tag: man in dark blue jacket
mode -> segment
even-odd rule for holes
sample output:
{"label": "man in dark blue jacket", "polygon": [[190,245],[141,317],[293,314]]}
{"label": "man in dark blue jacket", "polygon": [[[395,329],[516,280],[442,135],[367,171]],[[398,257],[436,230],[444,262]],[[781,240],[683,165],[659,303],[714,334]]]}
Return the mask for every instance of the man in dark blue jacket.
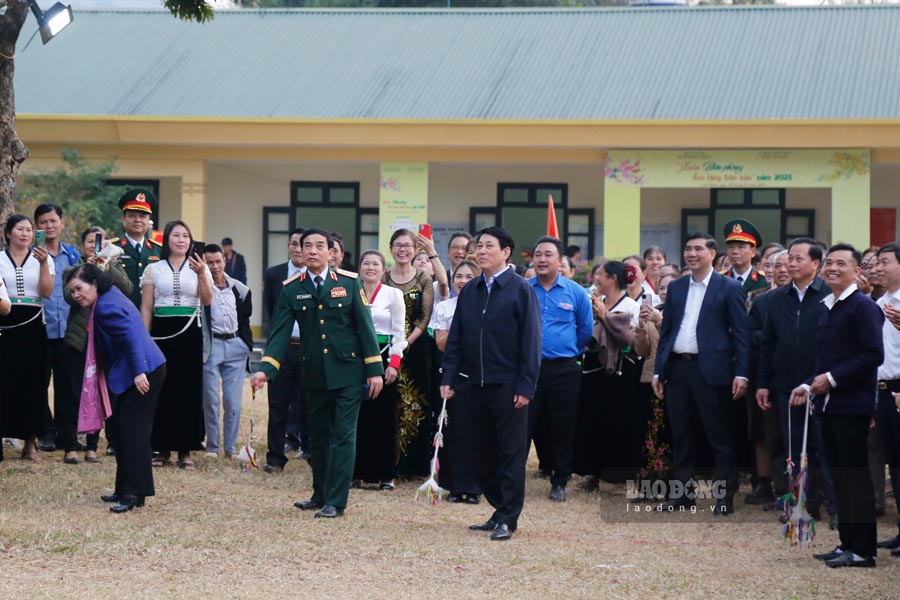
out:
{"label": "man in dark blue jacket", "polygon": [[831,552],[815,555],[830,567],[875,567],[876,525],[874,489],[868,466],[868,446],[869,424],[875,412],[877,371],[884,359],[882,327],[884,316],[880,308],[869,298],[857,289],[856,280],[860,272],[861,254],[849,244],[837,244],[830,248],[824,263],[823,278],[833,293],[822,300],[827,310],[821,313],[815,340],[817,355],[816,376],[792,391],[791,405],[802,406],[807,402],[808,393],[814,395],[814,405],[823,415],[825,453],[834,481],[841,544]]}
{"label": "man in dark blue jacket", "polygon": [[[675,478],[686,484],[695,475],[697,428],[698,420],[712,447],[716,480],[724,483],[724,494],[717,498],[714,515],[729,515],[733,510],[733,498],[737,488],[737,429],[731,404],[746,392],[749,369],[749,337],[745,297],[739,283],[716,272],[711,265],[716,253],[716,242],[708,233],[695,233],[688,238],[684,251],[684,260],[691,270],[691,276],[677,279],[669,285],[656,358],[653,389],[661,400],[665,391],[672,427]],[[689,496],[674,497],[670,496],[668,510],[694,504]]]}
{"label": "man in dark blue jacket", "polygon": [[490,226],[478,234],[476,256],[483,275],[465,286],[460,293],[444,356],[441,392],[443,397],[452,398],[456,382],[461,378],[468,379],[467,392],[471,394],[472,424],[473,437],[478,443],[478,479],[485,496],[496,511],[486,523],[470,526],[472,530],[492,531],[491,540],[508,540],[517,527],[517,521],[523,507],[525,491],[525,468],[528,451],[528,404],[535,394],[542,349],[540,310],[533,287],[520,277],[506,264],[515,244],[505,229]]}

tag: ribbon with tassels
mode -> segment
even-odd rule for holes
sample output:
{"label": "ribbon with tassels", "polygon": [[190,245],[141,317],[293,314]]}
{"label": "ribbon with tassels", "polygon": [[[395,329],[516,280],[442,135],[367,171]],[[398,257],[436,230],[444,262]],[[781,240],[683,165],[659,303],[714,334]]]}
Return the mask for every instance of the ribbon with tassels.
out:
{"label": "ribbon with tassels", "polygon": [[430,477],[416,490],[415,499],[418,500],[420,494],[424,494],[433,505],[440,501],[442,496],[446,491],[437,484],[437,477],[440,467],[438,455],[440,447],[443,447],[443,428],[447,423],[447,398],[443,397],[442,408],[438,420],[438,429],[433,441],[434,454],[431,463]]}
{"label": "ribbon with tassels", "polygon": [[259,469],[256,451],[251,445],[255,424],[253,416],[253,411],[256,395],[256,390],[251,387],[252,397],[251,401],[250,418],[250,428],[246,442],[237,457],[237,460],[241,468],[242,472],[247,473],[254,469]]}
{"label": "ribbon with tassels", "polygon": [[812,409],[811,394],[808,394],[805,409],[804,430],[800,461],[800,470],[796,478],[792,477],[794,465],[791,459],[792,450],[790,444],[791,433],[790,407],[788,411],[789,450],[787,462],[790,485],[790,491],[782,497],[785,513],[785,522],[782,532],[783,539],[791,545],[802,549],[804,544],[811,546],[815,538],[816,531],[815,520],[809,513],[807,509],[808,463],[807,449],[809,425],[809,416]]}

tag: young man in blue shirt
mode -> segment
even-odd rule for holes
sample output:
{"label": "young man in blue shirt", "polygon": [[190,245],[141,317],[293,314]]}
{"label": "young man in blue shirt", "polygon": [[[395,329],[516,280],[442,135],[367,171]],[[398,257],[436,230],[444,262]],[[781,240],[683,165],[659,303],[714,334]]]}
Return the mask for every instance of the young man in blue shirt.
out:
{"label": "young man in blue shirt", "polygon": [[543,236],[537,240],[533,255],[533,263],[536,275],[528,281],[535,290],[540,308],[542,329],[542,342],[540,372],[535,396],[529,407],[529,442],[533,437],[539,422],[547,420],[549,424],[551,481],[550,500],[561,502],[566,500],[565,488],[571,476],[573,463],[575,427],[581,380],[581,368],[577,361],[592,336],[593,322],[591,302],[584,288],[559,274],[564,248],[560,240],[550,236]]}

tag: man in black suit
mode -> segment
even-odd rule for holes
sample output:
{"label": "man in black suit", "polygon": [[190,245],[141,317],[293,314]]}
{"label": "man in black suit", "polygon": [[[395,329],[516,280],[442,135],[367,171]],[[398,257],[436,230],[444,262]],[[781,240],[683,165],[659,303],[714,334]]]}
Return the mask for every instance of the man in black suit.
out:
{"label": "man in black suit", "polygon": [[[268,390],[269,418],[267,432],[268,448],[264,470],[270,473],[282,471],[288,459],[285,454],[286,438],[289,430],[293,429],[292,440],[300,450],[297,457],[308,458],[308,428],[301,386],[300,334],[298,326],[295,322],[289,347],[282,361],[279,376],[270,383]],[[299,228],[290,232],[288,248],[290,261],[266,269],[264,276],[263,311],[263,327],[267,336],[283,286],[283,282],[305,270],[300,239],[304,230]]]}
{"label": "man in black suit", "polygon": [[[714,456],[717,499],[714,515],[726,515],[733,512],[733,498],[737,488],[737,435],[732,401],[741,397],[747,390],[749,337],[744,295],[738,283],[715,272],[711,265],[716,253],[716,241],[708,233],[695,233],[688,238],[684,251],[684,261],[691,270],[691,277],[681,277],[669,285],[656,358],[653,390],[659,398],[666,397],[672,426],[675,478],[685,484],[694,476],[696,465],[695,447],[699,433],[697,426],[699,422],[711,445]],[[667,510],[694,504],[687,495],[675,497],[670,493]]]}

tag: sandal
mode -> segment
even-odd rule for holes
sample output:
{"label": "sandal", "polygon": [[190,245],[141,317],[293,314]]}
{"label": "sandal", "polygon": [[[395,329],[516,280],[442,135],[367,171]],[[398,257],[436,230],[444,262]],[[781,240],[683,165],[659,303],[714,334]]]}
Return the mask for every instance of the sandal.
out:
{"label": "sandal", "polygon": [[167,466],[170,462],[170,453],[166,452],[167,453],[160,453],[152,459],[151,464],[154,467],[162,467]]}
{"label": "sandal", "polygon": [[184,460],[178,460],[178,467],[184,470],[189,471],[196,471],[196,466],[194,462],[189,459]]}

